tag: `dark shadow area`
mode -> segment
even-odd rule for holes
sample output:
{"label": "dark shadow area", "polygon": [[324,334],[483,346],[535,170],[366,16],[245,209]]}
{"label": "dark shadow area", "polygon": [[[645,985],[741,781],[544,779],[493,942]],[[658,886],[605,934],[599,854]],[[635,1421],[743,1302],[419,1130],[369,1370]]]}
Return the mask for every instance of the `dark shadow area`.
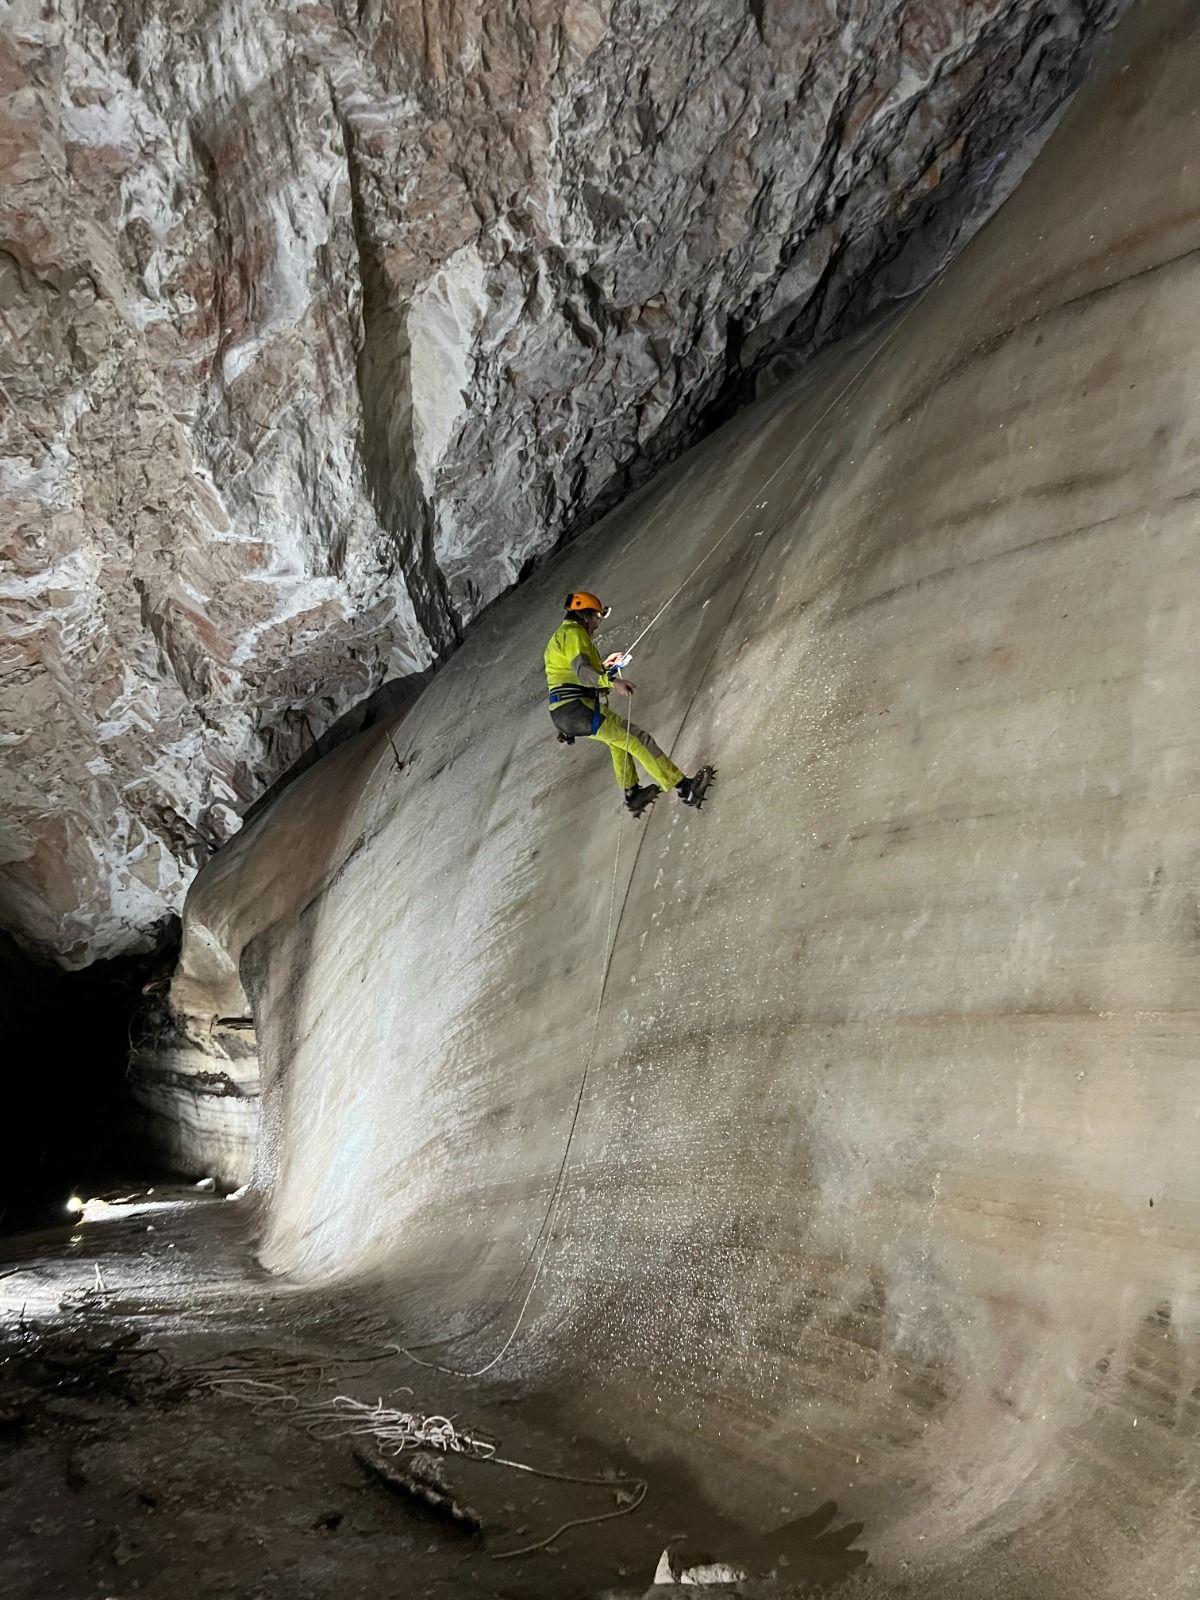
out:
{"label": "dark shadow area", "polygon": [[62,1220],[65,1201],[73,1191],[89,1195],[121,1181],[133,1170],[145,1176],[145,1166],[128,1135],[126,1083],[130,1021],[146,987],[171,969],[178,949],[178,925],[172,923],[155,953],[100,962],[72,974],[31,960],[7,932],[0,931],[0,1021],[7,1059],[5,1160],[0,1186],[0,1233]]}
{"label": "dark shadow area", "polygon": [[[999,210],[1041,148],[1064,107],[1085,78],[1106,35],[1103,29],[1083,44],[1066,37],[1055,38],[1016,69],[1023,75],[1034,72],[1051,90],[1041,94],[1030,81],[1024,101],[983,118],[974,99],[965,100],[956,129],[958,155],[953,173],[930,189],[917,183],[897,207],[855,236],[840,240],[811,290],[769,318],[764,315],[780,280],[774,276],[725,322],[723,362],[711,378],[671,410],[659,428],[570,519],[551,547],[528,558],[518,578],[522,583],[673,462],[802,371],[824,350],[874,323],[882,323],[924,289]],[[800,231],[780,264],[783,275],[811,244],[811,234]]]}
{"label": "dark shadow area", "polygon": [[431,667],[422,672],[389,680],[331,724],[311,745],[307,751],[295,761],[245,809],[242,815],[242,829],[246,827],[277,800],[291,784],[329,752],[349,739],[385,720],[407,714],[428,685],[436,668]]}

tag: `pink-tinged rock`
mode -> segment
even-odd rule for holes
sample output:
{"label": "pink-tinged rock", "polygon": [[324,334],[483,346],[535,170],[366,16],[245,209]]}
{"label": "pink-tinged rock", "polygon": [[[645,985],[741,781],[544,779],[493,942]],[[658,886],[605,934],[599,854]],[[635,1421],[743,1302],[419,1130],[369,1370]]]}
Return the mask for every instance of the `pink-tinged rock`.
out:
{"label": "pink-tinged rock", "polygon": [[531,0],[506,8],[215,4],[76,6],[17,0],[0,47],[0,544],[6,562],[0,598],[0,918],[27,944],[71,966],[146,944],[181,900],[197,861],[314,740],[386,679],[419,672],[454,648],[473,617],[567,534],[583,527],[755,389],[776,380],[848,323],[925,279],[1019,173],[1120,0],[990,0],[973,8],[834,6],[706,0],[684,7]]}

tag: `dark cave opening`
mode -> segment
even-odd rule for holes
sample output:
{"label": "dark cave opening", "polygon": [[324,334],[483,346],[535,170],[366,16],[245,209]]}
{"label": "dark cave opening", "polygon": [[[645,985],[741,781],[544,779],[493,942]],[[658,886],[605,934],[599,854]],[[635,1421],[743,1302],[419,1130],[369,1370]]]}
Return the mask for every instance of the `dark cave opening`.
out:
{"label": "dark cave opening", "polygon": [[107,960],[72,973],[30,959],[8,932],[0,931],[0,1020],[8,1062],[8,1151],[0,1192],[0,1233],[63,1221],[67,1199],[73,1194],[88,1195],[125,1183],[133,1172],[142,1180],[150,1174],[131,1122],[126,1080],[130,1023],[149,985],[166,980],[178,948],[178,925],[173,921],[152,953]]}

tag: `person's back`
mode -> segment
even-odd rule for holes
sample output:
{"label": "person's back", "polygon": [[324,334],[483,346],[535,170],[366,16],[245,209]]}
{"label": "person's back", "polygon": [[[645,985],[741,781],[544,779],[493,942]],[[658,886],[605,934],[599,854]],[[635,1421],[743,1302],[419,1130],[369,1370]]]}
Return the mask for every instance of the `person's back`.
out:
{"label": "person's back", "polygon": [[[560,689],[575,688],[594,694],[601,680],[606,678],[604,665],[589,633],[577,617],[567,616],[552,635],[545,649],[545,669],[548,690],[552,692]],[[592,690],[588,690],[578,670],[582,666],[590,666],[597,677]],[[566,695],[563,699],[574,698]]]}
{"label": "person's back", "polygon": [[[616,778],[624,793],[626,806],[635,815],[640,815],[664,789],[675,788],[685,804],[700,806],[714,769],[705,767],[689,780],[646,732],[609,710],[606,699],[610,691],[631,697],[635,686],[605,665],[593,640],[607,609],[591,591],[573,591],[566,599],[566,615],[545,647],[544,660],[551,718],[562,741],[569,744],[582,737],[594,737],[610,747]],[[653,782],[639,786],[635,762],[644,769]]]}

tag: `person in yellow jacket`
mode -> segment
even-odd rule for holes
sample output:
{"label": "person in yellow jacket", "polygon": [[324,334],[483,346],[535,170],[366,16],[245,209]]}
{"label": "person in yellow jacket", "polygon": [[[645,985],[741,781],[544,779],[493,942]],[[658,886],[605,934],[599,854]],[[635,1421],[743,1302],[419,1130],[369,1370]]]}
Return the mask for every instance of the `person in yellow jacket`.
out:
{"label": "person in yellow jacket", "polygon": [[[661,792],[674,788],[684,804],[700,808],[713,774],[713,768],[705,767],[690,779],[665,754],[651,735],[607,707],[608,693],[630,697],[635,685],[618,675],[619,655],[602,660],[593,639],[607,610],[593,592],[573,591],[566,598],[564,619],[545,648],[545,666],[551,718],[563,742],[571,743],[577,737],[593,737],[610,747],[616,780],[624,792],[626,807],[639,817]],[[645,785],[638,782],[638,765],[651,781]]]}

